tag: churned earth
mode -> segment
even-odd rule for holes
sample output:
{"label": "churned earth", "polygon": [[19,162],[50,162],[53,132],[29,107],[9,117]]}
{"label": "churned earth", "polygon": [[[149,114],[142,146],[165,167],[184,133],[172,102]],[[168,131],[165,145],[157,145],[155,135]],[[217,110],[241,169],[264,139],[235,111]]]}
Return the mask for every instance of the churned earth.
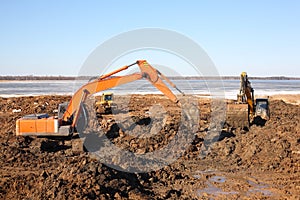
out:
{"label": "churned earth", "polygon": [[[27,114],[38,113],[47,113],[54,116],[59,103],[71,100],[69,96],[43,96],[0,98],[0,119],[1,123],[0,136],[0,199],[142,199],[300,199],[300,115],[299,96],[278,96],[270,97],[270,106],[271,116],[264,126],[252,125],[249,131],[227,127],[218,135],[209,136],[209,128],[211,124],[211,99],[196,97],[196,103],[199,109],[197,125],[192,127],[188,125],[191,119],[183,115],[183,111],[175,104],[162,95],[132,95],[130,96],[116,96],[117,109],[113,110],[113,114],[100,114],[89,112],[90,116],[86,130],[80,135],[84,138],[83,142],[89,152],[79,152],[72,150],[72,140],[61,141],[54,138],[20,137],[15,137],[15,123],[17,119]],[[139,162],[123,155],[133,153],[139,158],[145,155],[157,152],[173,142],[177,141],[179,145],[184,145],[186,141],[190,142],[177,159],[173,160],[163,153],[161,157],[153,157],[145,162]],[[111,158],[111,163],[100,163],[101,159],[109,159],[102,155],[97,156],[97,152],[101,152]],[[118,147],[118,151],[106,149],[107,144]],[[192,141],[187,140],[185,135],[192,133]],[[106,138],[106,143],[98,145],[102,138]],[[167,152],[180,150],[176,148],[169,148]],[[208,146],[206,141],[211,141]],[[121,152],[130,152],[125,154]]]}

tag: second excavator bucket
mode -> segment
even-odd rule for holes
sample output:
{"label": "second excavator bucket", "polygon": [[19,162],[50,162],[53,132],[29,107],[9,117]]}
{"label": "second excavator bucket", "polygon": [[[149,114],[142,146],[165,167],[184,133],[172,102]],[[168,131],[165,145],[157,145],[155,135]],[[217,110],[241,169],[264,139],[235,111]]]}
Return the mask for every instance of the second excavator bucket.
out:
{"label": "second excavator bucket", "polygon": [[227,106],[226,119],[226,123],[228,127],[233,128],[249,129],[249,123],[248,104],[244,104],[228,103]]}

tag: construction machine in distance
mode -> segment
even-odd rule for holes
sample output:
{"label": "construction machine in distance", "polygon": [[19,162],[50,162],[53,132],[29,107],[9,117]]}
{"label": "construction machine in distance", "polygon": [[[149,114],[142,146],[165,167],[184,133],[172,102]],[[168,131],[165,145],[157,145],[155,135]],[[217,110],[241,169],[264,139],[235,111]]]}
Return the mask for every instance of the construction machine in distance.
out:
{"label": "construction machine in distance", "polygon": [[114,102],[114,94],[111,92],[107,92],[103,93],[101,94],[103,95],[95,96],[96,102],[95,101],[96,112],[100,114],[105,114],[112,113],[112,110],[116,110],[117,109],[117,105]]}
{"label": "construction machine in distance", "polygon": [[[83,104],[88,97],[99,92],[121,85],[144,78],[151,82],[152,84],[172,101],[179,106],[181,106],[177,98],[174,94],[164,82],[165,81],[169,83],[169,85],[173,87],[183,94],[170,80],[149,64],[148,64],[146,60],[139,60],[132,64],[125,66],[110,73],[103,75],[96,79],[87,83],[77,90],[71,98],[70,102],[61,104],[59,106],[57,116],[50,116],[47,114],[33,114],[24,116],[16,121],[16,135],[27,136],[42,136],[46,137],[57,136],[72,136],[73,133],[80,132],[84,129],[87,121],[87,114]],[[113,76],[113,75],[130,67],[137,64],[139,66],[140,72],[122,76]]]}
{"label": "construction machine in distance", "polygon": [[260,98],[254,99],[254,91],[249,80],[246,72],[242,72],[240,76],[240,88],[239,92],[237,96],[237,100],[232,104],[231,103],[227,105],[227,114],[226,123],[231,127],[236,128],[249,129],[251,124],[264,125],[267,120],[269,120],[270,115],[269,104],[268,98]]}

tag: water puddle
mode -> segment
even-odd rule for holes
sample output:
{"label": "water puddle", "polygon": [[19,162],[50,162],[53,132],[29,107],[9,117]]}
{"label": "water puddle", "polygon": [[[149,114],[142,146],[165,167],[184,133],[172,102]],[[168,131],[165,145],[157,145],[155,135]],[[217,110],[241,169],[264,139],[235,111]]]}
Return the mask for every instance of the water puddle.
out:
{"label": "water puddle", "polygon": [[193,176],[194,178],[199,179],[201,178],[201,175],[206,174],[210,174],[217,173],[217,171],[212,169],[207,169],[209,170],[202,170],[204,171],[200,170],[195,171],[195,174]]}
{"label": "water puddle", "polygon": [[192,176],[195,178],[198,179],[202,178],[201,177],[201,176],[197,174]]}
{"label": "water puddle", "polygon": [[209,181],[220,183],[224,183],[226,180],[226,178],[222,176],[214,176],[210,178]]}
{"label": "water puddle", "polygon": [[207,186],[209,187],[205,187],[207,188],[197,190],[199,196],[201,196],[205,193],[211,195],[227,195],[238,194],[238,192],[234,191],[224,191],[221,189],[217,187],[216,187],[210,183],[208,181]]}
{"label": "water puddle", "polygon": [[199,196],[201,196],[205,193],[209,195],[215,195],[213,196],[222,195],[229,195],[238,194],[238,192],[236,191],[223,191],[222,189],[215,186],[211,183],[225,183],[226,181],[226,177],[218,175],[214,175],[216,174],[220,174],[220,172],[215,171],[217,170],[208,169],[210,170],[200,171],[196,171],[196,174],[192,176],[194,176],[194,178],[200,179],[203,174],[209,174],[213,175],[208,179],[206,183],[207,187],[203,189],[198,189],[197,192]]}
{"label": "water puddle", "polygon": [[[197,190],[197,194],[198,196],[202,196],[205,194],[214,196],[223,195],[227,195],[242,194],[249,197],[256,193],[261,193],[261,195],[269,197],[275,195],[269,189],[268,191],[269,185],[261,182],[255,181],[258,180],[253,177],[249,177],[249,179],[238,179],[236,180],[227,181],[227,177],[221,175],[224,175],[220,172],[213,170],[206,170],[204,171],[196,171],[196,172],[193,176],[194,178],[201,179],[204,175],[208,174],[211,176],[207,179],[206,184],[206,188]],[[245,182],[241,184],[247,184],[251,186],[248,190],[238,191],[233,190],[229,191],[224,191],[220,188],[215,186],[215,184],[220,184],[225,183],[225,184],[230,186],[231,181],[234,182],[232,183],[243,181],[241,182]]]}
{"label": "water puddle", "polygon": [[247,195],[248,196],[249,196],[253,193],[262,193],[262,195],[267,196],[272,196],[273,194],[270,190],[266,189],[270,186],[266,184],[261,183],[263,184],[252,182],[254,181],[247,180],[247,181],[253,188],[248,190]]}

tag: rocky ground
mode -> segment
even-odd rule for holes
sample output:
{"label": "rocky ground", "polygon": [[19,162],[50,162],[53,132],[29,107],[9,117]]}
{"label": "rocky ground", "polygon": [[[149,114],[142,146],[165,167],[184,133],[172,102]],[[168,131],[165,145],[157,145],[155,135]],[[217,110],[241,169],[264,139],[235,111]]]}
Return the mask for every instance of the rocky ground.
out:
{"label": "rocky ground", "polygon": [[[191,120],[182,114],[182,110],[162,95],[134,95],[126,97],[122,96],[115,98],[119,108],[112,114],[98,115],[89,122],[84,134],[86,149],[96,152],[101,148],[105,149],[106,145],[98,146],[96,141],[104,137],[121,151],[103,151],[111,160],[112,165],[100,163],[98,159],[107,159],[90,152],[73,152],[72,147],[72,140],[63,142],[53,138],[15,137],[15,123],[18,118],[27,114],[36,113],[48,113],[53,116],[58,104],[69,100],[71,96],[51,96],[0,98],[0,119],[1,123],[0,136],[1,149],[0,164],[0,199],[7,199],[141,199],[300,199],[300,108],[297,100],[291,100],[291,95],[286,102],[277,97],[270,100],[271,117],[263,127],[254,125],[247,131],[228,127],[222,131],[220,135],[214,135],[214,143],[203,151],[204,144],[209,140],[209,129],[211,122],[211,101],[206,98],[200,98],[196,100],[199,107],[199,119],[197,126],[188,127],[187,121]],[[173,141],[178,141],[179,147],[187,141],[184,135],[193,132],[192,139],[179,158],[174,161],[164,154],[156,154],[163,156],[149,159],[144,163],[125,156],[121,153],[125,151],[141,157],[161,150]],[[184,130],[190,131],[179,135],[182,125]],[[177,148],[169,148],[167,152],[180,150]],[[90,135],[100,130],[98,135]]]}

